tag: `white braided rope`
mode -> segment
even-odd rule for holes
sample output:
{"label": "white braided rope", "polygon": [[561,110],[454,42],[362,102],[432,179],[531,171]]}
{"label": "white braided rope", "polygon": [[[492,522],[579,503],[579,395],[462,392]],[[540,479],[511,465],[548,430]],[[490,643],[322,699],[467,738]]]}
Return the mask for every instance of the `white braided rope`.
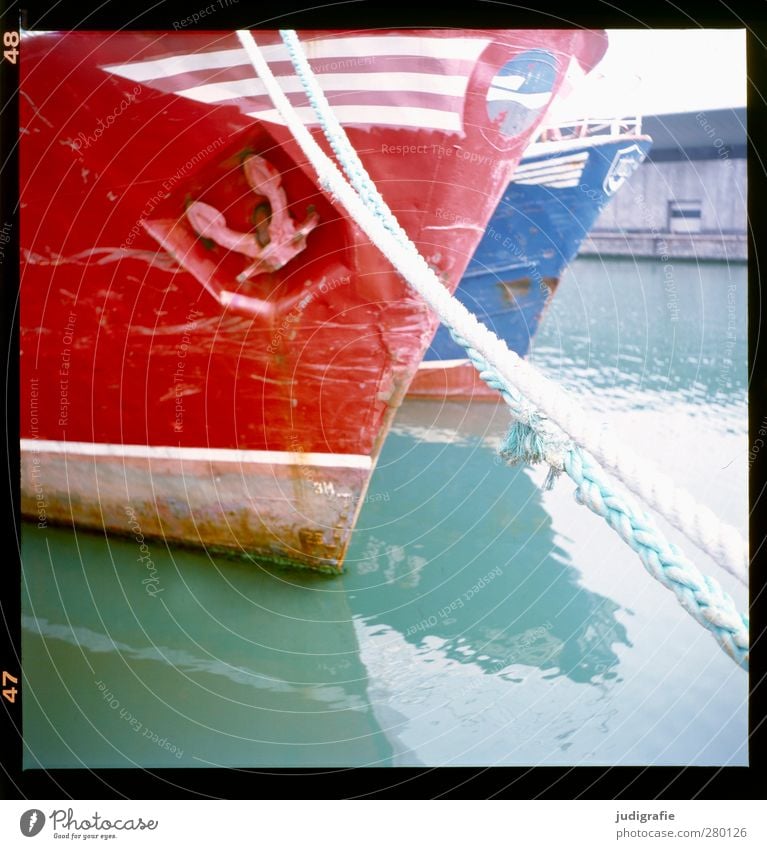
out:
{"label": "white braided rope", "polygon": [[453,298],[414,246],[399,242],[366,206],[335,165],[322,150],[298,117],[273,75],[249,31],[237,31],[238,37],[277,110],[317,173],[320,185],[342,204],[371,241],[432,308],[481,354],[506,382],[514,386],[564,432],[610,470],[631,490],[686,535],[689,540],[706,552],[723,568],[743,583],[747,581],[748,547],[736,528],[723,522],[707,507],[697,504],[691,495],[588,418],[581,407],[560,387],[520,357],[476,319],[458,300]]}

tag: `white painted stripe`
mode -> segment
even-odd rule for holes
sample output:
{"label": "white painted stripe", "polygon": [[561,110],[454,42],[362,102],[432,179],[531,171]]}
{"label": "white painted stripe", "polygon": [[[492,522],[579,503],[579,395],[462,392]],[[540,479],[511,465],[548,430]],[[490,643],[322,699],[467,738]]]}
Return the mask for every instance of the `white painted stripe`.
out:
{"label": "white painted stripe", "polygon": [[578,185],[580,181],[579,177],[564,179],[557,179],[550,177],[544,177],[532,179],[515,180],[514,183],[518,185],[539,185],[560,188],[573,187]]}
{"label": "white painted stripe", "polygon": [[302,46],[308,59],[331,59],[342,57],[415,56],[449,60],[464,60],[475,61],[489,43],[491,39],[460,36],[454,37],[386,35],[387,36],[353,36],[302,40]]}
{"label": "white painted stripe", "polygon": [[[475,61],[486,46],[491,42],[487,39],[474,38],[403,36],[366,36],[303,40],[302,45],[309,59],[335,59],[355,57],[370,59],[385,56],[418,56],[447,60],[464,60]],[[182,73],[232,67],[251,64],[243,48],[233,49],[181,55],[104,67],[105,71],[139,82],[170,77]],[[289,55],[283,43],[261,46],[264,57],[269,61],[289,61]]]}
{"label": "white painted stripe", "polygon": [[488,102],[516,102],[530,109],[538,109],[546,105],[552,97],[552,93],[527,93],[511,92],[505,89],[491,87],[488,89],[487,98]]}
{"label": "white painted stripe", "polygon": [[587,160],[589,155],[587,151],[570,156],[557,157],[552,159],[529,161],[524,158],[515,171],[518,173],[553,167],[565,164],[581,163]]}
{"label": "white painted stripe", "polygon": [[372,469],[372,458],[368,455],[324,453],[306,453],[260,450],[223,449],[218,448],[133,445],[60,441],[36,439],[21,439],[21,451],[38,453],[43,452],[94,457],[167,459],[176,460],[264,464],[345,468]]}
{"label": "white painted stripe", "polygon": [[[413,92],[460,97],[464,97],[469,77],[460,75],[441,75],[422,73],[377,73],[316,74],[316,78],[324,91],[371,92]],[[248,79],[202,85],[176,91],[176,95],[204,103],[217,103],[225,100],[266,95],[266,89],[261,80],[254,77]],[[280,86],[285,93],[304,92],[303,86],[295,75],[277,77]]]}
{"label": "white painted stripe", "polygon": [[419,366],[419,370],[423,370],[448,368],[452,368],[470,364],[470,360],[467,358],[462,359],[432,360],[423,360]]}
{"label": "white painted stripe", "polygon": [[518,182],[535,178],[546,177],[555,177],[567,174],[574,175],[580,175],[584,169],[584,163],[573,163],[575,164],[558,166],[550,169],[541,169],[523,172],[515,175],[511,182]]}
{"label": "white painted stripe", "polygon": [[517,91],[527,78],[523,75],[496,75],[491,81],[490,85],[499,88],[509,91]]}
{"label": "white painted stripe", "polygon": [[455,222],[454,224],[446,225],[428,225],[423,228],[426,230],[443,230],[466,229],[473,230],[481,233],[485,233],[485,228],[479,225],[471,224],[463,222]]}
{"label": "white painted stripe", "polygon": [[[443,130],[453,132],[461,132],[462,128],[460,116],[456,113],[423,107],[371,105],[340,105],[332,108],[336,117],[342,124],[356,124],[385,125]],[[278,124],[285,124],[277,109],[270,109],[262,111],[247,113],[250,117]],[[313,107],[298,107],[294,110],[306,125],[316,125],[318,122]]]}
{"label": "white painted stripe", "polygon": [[526,176],[511,181],[515,185],[549,185],[566,180],[568,181],[573,180],[580,181],[583,172],[579,170],[573,172],[569,171],[551,175],[547,174],[544,175]]}
{"label": "white painted stripe", "polygon": [[[103,70],[137,82],[143,82],[155,79],[161,79],[184,73],[233,67],[248,64],[247,56],[242,49],[228,49],[230,50],[215,51],[193,54],[176,55],[160,59],[142,61],[118,65],[104,66]],[[282,44],[262,47],[268,58],[290,60]]]}

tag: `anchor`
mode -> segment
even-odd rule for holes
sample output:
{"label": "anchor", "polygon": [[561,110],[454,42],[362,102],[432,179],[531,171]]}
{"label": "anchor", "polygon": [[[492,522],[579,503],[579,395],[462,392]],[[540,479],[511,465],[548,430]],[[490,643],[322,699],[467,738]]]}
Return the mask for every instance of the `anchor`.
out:
{"label": "anchor", "polygon": [[319,224],[319,216],[313,209],[297,228],[289,213],[286,195],[281,186],[281,176],[278,170],[262,157],[253,154],[243,161],[243,168],[246,180],[255,193],[267,198],[272,213],[267,218],[263,203],[253,210],[257,225],[256,233],[245,233],[234,230],[227,226],[225,215],[212,205],[201,201],[192,202],[186,209],[185,214],[189,223],[200,237],[210,239],[226,249],[240,253],[254,260],[236,278],[240,284],[256,274],[279,270],[306,247],[306,236]]}

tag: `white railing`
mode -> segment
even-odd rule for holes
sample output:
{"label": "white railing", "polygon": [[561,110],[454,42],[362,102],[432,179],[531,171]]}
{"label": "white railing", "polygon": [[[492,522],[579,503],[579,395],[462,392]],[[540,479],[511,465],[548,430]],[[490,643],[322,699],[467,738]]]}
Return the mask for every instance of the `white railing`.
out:
{"label": "white railing", "polygon": [[561,141],[598,136],[615,136],[625,134],[632,134],[641,135],[642,116],[631,116],[633,117],[594,118],[574,120],[548,125],[542,128],[535,140],[536,142],[551,141]]}

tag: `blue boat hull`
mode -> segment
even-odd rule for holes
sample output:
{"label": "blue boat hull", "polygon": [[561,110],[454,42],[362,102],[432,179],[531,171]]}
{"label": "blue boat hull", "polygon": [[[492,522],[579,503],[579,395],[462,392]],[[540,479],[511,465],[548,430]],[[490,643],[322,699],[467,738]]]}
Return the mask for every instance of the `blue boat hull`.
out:
{"label": "blue boat hull", "polygon": [[[566,266],[574,258],[601,211],[644,158],[651,145],[649,136],[625,136],[599,137],[539,144],[535,148],[551,150],[524,157],[493,216],[482,240],[462,279],[456,295],[464,304],[521,356],[526,355],[545,309]],[[465,352],[451,337],[444,326],[440,326],[425,357],[422,371],[435,371],[441,362],[465,359]],[[420,373],[411,389],[412,394],[435,394],[431,391],[418,392],[418,387],[423,381]]]}

